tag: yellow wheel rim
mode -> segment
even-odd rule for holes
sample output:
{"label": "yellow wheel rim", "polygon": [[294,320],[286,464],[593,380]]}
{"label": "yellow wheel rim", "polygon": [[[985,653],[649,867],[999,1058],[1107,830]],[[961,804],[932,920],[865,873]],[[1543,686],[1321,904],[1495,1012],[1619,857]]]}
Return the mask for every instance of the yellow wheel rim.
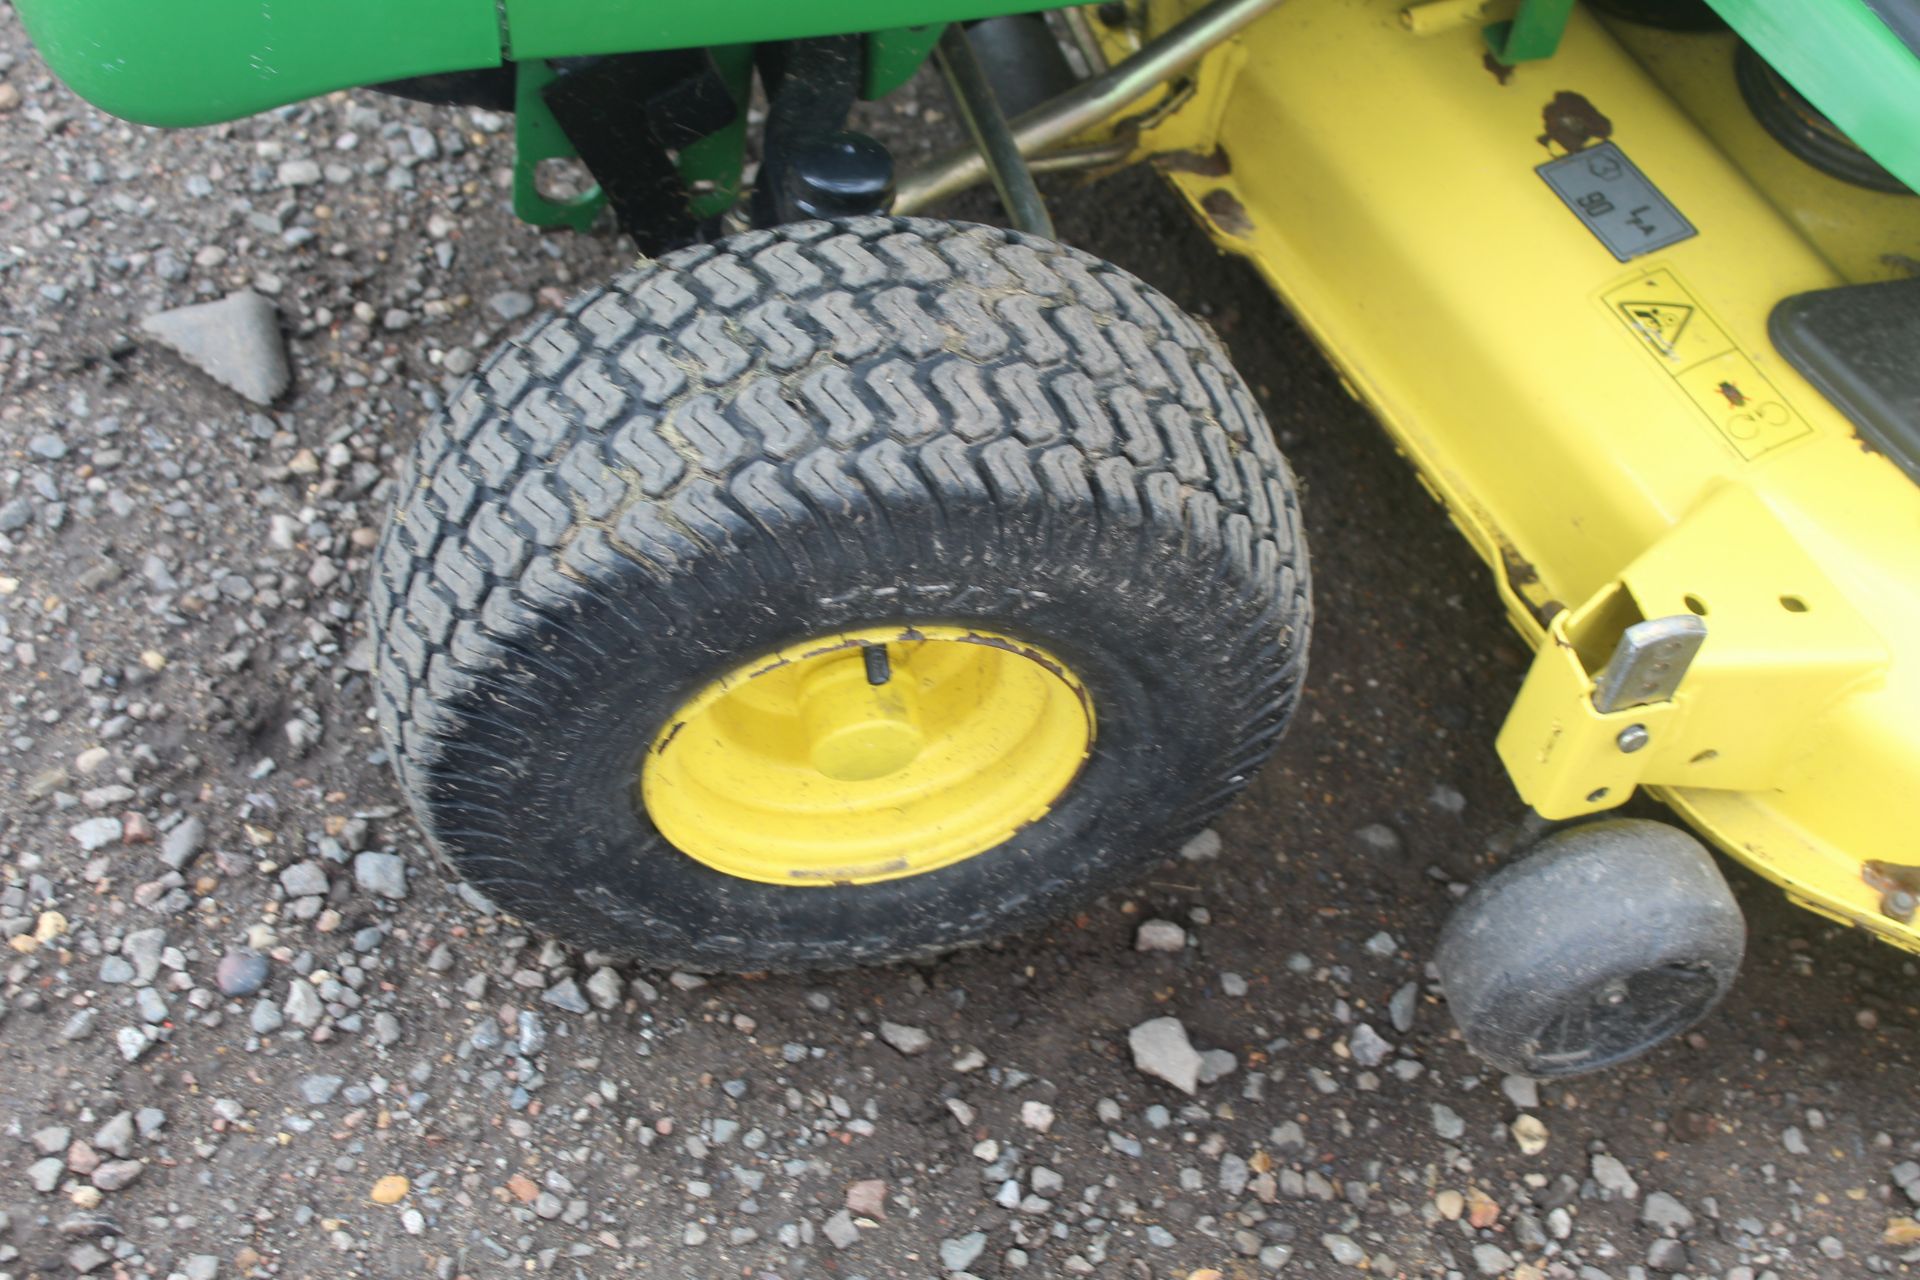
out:
{"label": "yellow wheel rim", "polygon": [[738,878],[788,886],[873,883],[931,872],[992,849],[1051,810],[1085,764],[1094,738],[1094,713],[1085,690],[1064,664],[1033,645],[954,626],[850,630],[793,646],[735,669],[701,690],[670,717],[646,754],[639,785],[646,812],[665,838],[696,861]]}

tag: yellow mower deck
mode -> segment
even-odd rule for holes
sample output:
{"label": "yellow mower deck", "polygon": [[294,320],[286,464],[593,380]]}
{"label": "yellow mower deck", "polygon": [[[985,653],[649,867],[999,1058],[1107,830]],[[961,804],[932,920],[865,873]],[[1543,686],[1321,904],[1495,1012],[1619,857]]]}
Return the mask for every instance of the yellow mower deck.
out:
{"label": "yellow mower deck", "polygon": [[[1724,849],[1782,884],[1802,904],[1920,951],[1920,929],[1888,915],[1864,863],[1920,864],[1912,817],[1920,790],[1920,488],[1882,457],[1769,344],[1768,314],[1783,297],[1887,274],[1920,259],[1920,200],[1847,188],[1785,155],[1748,115],[1733,86],[1731,36],[1612,30],[1578,9],[1555,57],[1509,69],[1490,66],[1475,7],[1444,0],[1404,17],[1402,0],[1290,0],[1200,66],[1178,111],[1163,113],[1141,136],[1222,246],[1252,259],[1388,429],[1495,574],[1513,622],[1539,651],[1499,743],[1523,799],[1553,818],[1608,809],[1646,785]],[[1698,234],[1621,262],[1535,170],[1546,161],[1608,143],[1595,157],[1629,159]],[[1675,693],[1658,704],[1602,715],[1588,698],[1598,666],[1628,623],[1690,613],[1703,617],[1708,637]],[[1146,35],[1185,12],[1179,0],[1152,0]]]}

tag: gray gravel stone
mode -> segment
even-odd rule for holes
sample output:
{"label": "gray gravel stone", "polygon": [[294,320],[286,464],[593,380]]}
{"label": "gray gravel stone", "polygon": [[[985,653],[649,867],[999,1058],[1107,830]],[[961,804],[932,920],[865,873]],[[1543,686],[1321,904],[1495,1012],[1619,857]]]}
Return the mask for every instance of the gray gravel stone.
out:
{"label": "gray gravel stone", "polygon": [[548,1042],[548,1034],[542,1021],[538,1014],[529,1010],[521,1010],[515,1019],[515,1047],[522,1057],[531,1058],[543,1052]]}
{"label": "gray gravel stone", "polygon": [[1472,1253],[1476,1270],[1483,1276],[1502,1276],[1514,1268],[1514,1258],[1504,1250],[1490,1243],[1481,1243],[1474,1246]]}
{"label": "gray gravel stone", "polygon": [[847,1209],[843,1208],[829,1216],[823,1224],[822,1231],[829,1243],[839,1250],[846,1250],[859,1242],[860,1232]]}
{"label": "gray gravel stone", "polygon": [[1345,1266],[1359,1268],[1368,1258],[1364,1249],[1347,1235],[1330,1233],[1322,1235],[1321,1242],[1336,1263]]}
{"label": "gray gravel stone", "polygon": [[311,1028],[317,1025],[324,1014],[324,1007],[312,984],[303,978],[296,978],[290,985],[288,994],[283,1003],[283,1012],[287,1020],[302,1028]]}
{"label": "gray gravel stone", "polygon": [[101,1163],[90,1176],[94,1186],[105,1192],[116,1192],[130,1185],[141,1177],[145,1170],[145,1165],[137,1160],[116,1160]]}
{"label": "gray gravel stone", "polygon": [[261,990],[269,976],[270,966],[266,957],[251,949],[242,947],[227,952],[216,965],[215,984],[223,995],[238,998],[252,996]]}
{"label": "gray gravel stone", "polygon": [[311,896],[325,896],[330,890],[330,880],[324,867],[316,861],[304,861],[282,869],[279,875],[279,882],[287,897],[296,899]]}
{"label": "gray gravel stone", "polygon": [[941,1264],[948,1272],[964,1272],[983,1254],[987,1243],[987,1235],[981,1231],[972,1231],[960,1236],[942,1240],[939,1246]]}
{"label": "gray gravel stone", "polygon": [[37,1193],[50,1194],[57,1189],[66,1171],[66,1166],[63,1159],[56,1157],[47,1157],[29,1164],[27,1171],[28,1183]]}
{"label": "gray gravel stone", "polygon": [[83,1243],[68,1251],[66,1257],[67,1265],[77,1274],[88,1275],[97,1271],[112,1260],[112,1256],[91,1243]]}
{"label": "gray gravel stone", "polygon": [[1185,1028],[1178,1018],[1166,1016],[1145,1021],[1130,1030],[1128,1040],[1135,1068],[1144,1074],[1163,1081],[1189,1095],[1196,1093],[1202,1064],[1201,1056],[1192,1046]]}
{"label": "gray gravel stone", "polygon": [[83,851],[96,851],[121,840],[124,826],[119,818],[105,816],[86,819],[69,827],[69,834]]}
{"label": "gray gravel stone", "polygon": [[249,1026],[257,1035],[268,1035],[284,1026],[284,1016],[279,1006],[270,999],[261,999],[256,1003],[249,1016]]}
{"label": "gray gravel stone", "polygon": [[390,853],[369,851],[360,853],[354,858],[353,869],[356,883],[361,889],[390,900],[403,900],[408,896],[404,859]]}
{"label": "gray gravel stone", "polygon": [[1686,1246],[1677,1240],[1664,1238],[1651,1243],[1647,1253],[1647,1266],[1657,1271],[1672,1273],[1683,1271],[1689,1266],[1690,1259]]}
{"label": "gray gravel stone", "polygon": [[312,1074],[302,1078],[298,1084],[298,1090],[303,1100],[310,1105],[319,1106],[330,1102],[338,1095],[345,1083],[341,1076],[326,1074]]}
{"label": "gray gravel stone", "polygon": [[1139,952],[1179,952],[1185,949],[1187,939],[1186,930],[1175,922],[1159,919],[1143,922],[1137,929],[1133,948]]}
{"label": "gray gravel stone", "polygon": [[154,1041],[152,1035],[141,1027],[124,1027],[117,1031],[115,1037],[118,1049],[123,1058],[128,1062],[138,1061],[151,1048]]}
{"label": "gray gravel stone", "polygon": [[1381,1036],[1367,1023],[1359,1023],[1349,1037],[1349,1049],[1358,1065],[1370,1069],[1378,1066],[1393,1052],[1393,1046]]}
{"label": "gray gravel stone", "polygon": [[123,1159],[131,1156],[135,1135],[133,1114],[129,1111],[121,1111],[111,1118],[97,1130],[92,1139],[93,1147]]}
{"label": "gray gravel stone", "polygon": [[1648,1195],[1642,1205],[1640,1219],[1645,1224],[1661,1230],[1668,1230],[1679,1233],[1689,1230],[1694,1224],[1695,1219],[1693,1213],[1675,1197],[1665,1192],[1653,1192]]}
{"label": "gray gravel stone", "polygon": [[259,405],[269,405],[286,391],[292,377],[274,303],[249,289],[240,291],[218,301],[182,307],[148,316],[141,328],[219,382]]}
{"label": "gray gravel stone", "polygon": [[121,955],[109,955],[102,960],[99,970],[99,981],[107,985],[125,985],[134,981],[136,974],[133,964]]}
{"label": "gray gravel stone", "polygon": [[1441,1103],[1434,1103],[1431,1108],[1432,1123],[1436,1135],[1447,1141],[1456,1141],[1464,1136],[1466,1129],[1465,1121],[1451,1107]]}
{"label": "gray gravel stone", "polygon": [[166,932],[158,927],[129,932],[122,941],[122,952],[134,966],[136,982],[152,983],[158,975],[166,942]]}
{"label": "gray gravel stone", "polygon": [[879,1027],[880,1038],[901,1054],[911,1057],[925,1053],[933,1044],[932,1037],[922,1028],[890,1021],[882,1021]]}
{"label": "gray gravel stone", "polygon": [[322,181],[323,175],[321,164],[311,159],[300,158],[284,161],[277,167],[276,180],[281,187],[301,187],[315,185]]}
{"label": "gray gravel stone", "polygon": [[523,318],[532,312],[535,304],[531,296],[523,292],[512,290],[507,290],[494,293],[487,300],[487,307],[503,321],[512,322]]}
{"label": "gray gravel stone", "polygon": [[1531,1078],[1518,1075],[1505,1075],[1500,1082],[1502,1091],[1512,1104],[1521,1111],[1533,1111],[1538,1109],[1540,1104],[1537,1082]]}
{"label": "gray gravel stone", "polygon": [[1620,1160],[1608,1153],[1593,1155],[1590,1166],[1593,1179],[1602,1189],[1628,1199],[1638,1198],[1639,1185]]}
{"label": "gray gravel stone", "polygon": [[1396,990],[1389,1002],[1389,1015],[1391,1023],[1397,1033],[1404,1035],[1410,1033],[1414,1025],[1419,995],[1418,983],[1408,982]]}
{"label": "gray gravel stone", "polygon": [[575,978],[567,977],[548,988],[540,997],[543,1003],[570,1013],[579,1014],[589,1013],[591,1007],[583,995]]}
{"label": "gray gravel stone", "polygon": [[1382,823],[1373,823],[1360,828],[1354,832],[1356,841],[1368,852],[1382,856],[1391,856],[1400,853],[1403,847],[1403,842],[1399,834],[1392,828]]}
{"label": "gray gravel stone", "polygon": [[1223,846],[1222,838],[1212,828],[1206,828],[1191,838],[1181,848],[1180,855],[1184,861],[1208,861],[1218,858]]}
{"label": "gray gravel stone", "polygon": [[1239,1063],[1236,1055],[1228,1050],[1216,1048],[1203,1051],[1200,1056],[1201,1060],[1197,1075],[1198,1082],[1202,1084],[1210,1084],[1225,1078],[1238,1069]]}
{"label": "gray gravel stone", "polygon": [[624,997],[624,987],[619,974],[610,967],[602,967],[595,970],[584,985],[585,994],[594,1006],[604,1011],[618,1009]]}

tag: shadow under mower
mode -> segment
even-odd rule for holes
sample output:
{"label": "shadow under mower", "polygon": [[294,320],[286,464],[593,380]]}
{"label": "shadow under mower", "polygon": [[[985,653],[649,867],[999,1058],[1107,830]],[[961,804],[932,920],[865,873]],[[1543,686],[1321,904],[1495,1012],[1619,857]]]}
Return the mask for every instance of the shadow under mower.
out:
{"label": "shadow under mower", "polygon": [[[1507,1071],[1568,1076],[1636,1056],[1700,1019],[1734,980],[1746,929],[1714,860],[1678,826],[1602,817],[1642,787],[1805,906],[1916,950],[1920,857],[1904,824],[1920,781],[1920,148],[1920,0],[1521,0],[1150,0],[1022,14],[1003,1],[575,5],[549,0],[340,0],[274,6],[206,0],[194,25],[126,0],[15,0],[41,51],[77,92],[128,120],[209,124],[353,85],[515,113],[515,210],[536,225],[586,227],[608,210],[647,257],[497,350],[422,435],[399,486],[372,583],[378,719],[405,792],[432,845],[505,910],[568,939],[678,966],[749,971],[926,956],[1058,915],[1154,863],[1209,821],[1274,749],[1303,681],[1311,606],[1295,486],[1254,401],[1209,332],[1140,280],[1057,241],[1031,174],[1154,159],[1221,247],[1248,256],[1299,316],[1492,569],[1512,622],[1537,651],[1496,746],[1545,835],[1463,900],[1437,951],[1448,1002],[1470,1045]],[[897,89],[929,56],[940,63],[973,143],[901,175],[880,143],[845,129],[852,104]],[[979,181],[993,182],[1013,230],[905,217]],[[749,100],[757,82],[767,101],[754,182],[745,183]],[[559,193],[542,176],[569,158],[591,170],[589,190]]]}

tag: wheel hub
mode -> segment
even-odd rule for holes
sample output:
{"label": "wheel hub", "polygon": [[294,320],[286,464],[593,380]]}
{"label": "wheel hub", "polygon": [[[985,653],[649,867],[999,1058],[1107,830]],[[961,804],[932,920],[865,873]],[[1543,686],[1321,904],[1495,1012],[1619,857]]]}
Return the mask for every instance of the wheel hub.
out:
{"label": "wheel hub", "polygon": [[692,695],[668,720],[643,759],[638,790],[647,815],[665,838],[686,855],[729,875],[775,885],[869,884],[933,871],[994,848],[1053,808],[1091,754],[1094,713],[1085,689],[1062,662],[1032,645],[968,628],[920,627],[848,631],[790,647],[732,671]]}

